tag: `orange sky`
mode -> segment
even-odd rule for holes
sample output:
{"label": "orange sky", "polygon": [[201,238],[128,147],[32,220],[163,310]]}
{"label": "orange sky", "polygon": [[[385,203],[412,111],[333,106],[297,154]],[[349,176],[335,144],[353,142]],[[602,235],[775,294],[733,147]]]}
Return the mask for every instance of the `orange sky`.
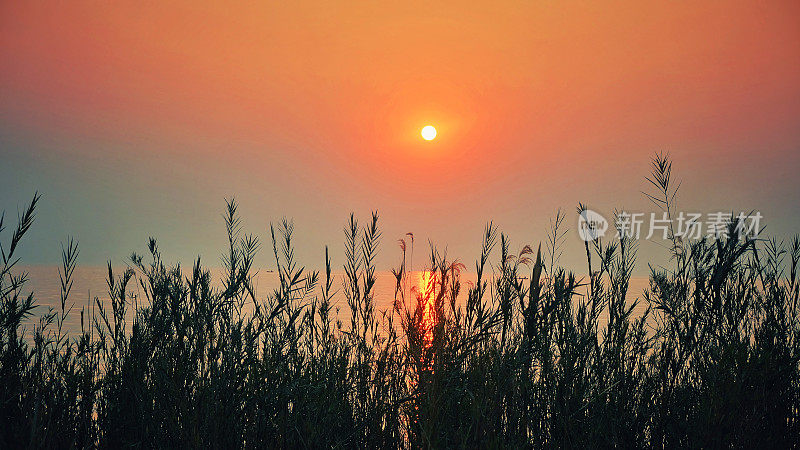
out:
{"label": "orange sky", "polygon": [[[81,239],[88,262],[100,262],[141,248],[148,234],[163,238],[183,258],[199,252],[216,260],[222,198],[235,194],[242,202],[246,221],[255,232],[284,215],[294,217],[303,241],[299,254],[318,260],[322,244],[340,248],[341,226],[352,209],[364,218],[372,208],[383,213],[386,265],[394,260],[394,239],[409,231],[449,245],[454,256],[473,259],[484,222],[493,218],[519,242],[539,242],[550,217],[559,206],[571,213],[578,200],[608,214],[616,207],[652,211],[640,194],[650,155],[659,150],[669,151],[684,182],[681,199],[686,209],[761,209],[773,233],[797,232],[800,155],[800,2],[550,2],[397,3],[351,2],[257,2],[219,6],[172,2],[4,2],[0,8],[0,129],[4,166],[0,168],[0,208],[12,209],[38,187],[45,193],[40,247],[34,247],[32,259],[46,262],[57,257],[56,241],[71,232]],[[431,122],[440,132],[436,141],[422,142],[418,129]]]}

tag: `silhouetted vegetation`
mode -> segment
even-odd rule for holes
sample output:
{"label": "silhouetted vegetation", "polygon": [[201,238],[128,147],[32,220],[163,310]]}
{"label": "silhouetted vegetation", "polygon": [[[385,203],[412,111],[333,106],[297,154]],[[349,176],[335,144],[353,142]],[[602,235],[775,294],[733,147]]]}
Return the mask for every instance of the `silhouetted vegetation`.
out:
{"label": "silhouetted vegetation", "polygon": [[[234,200],[227,203],[226,222],[225,279],[215,283],[199,259],[188,271],[165,260],[152,238],[146,256],[132,255],[130,267],[120,273],[108,266],[109,303],[73,311],[69,298],[79,248],[70,240],[64,245],[61,273],[61,308],[33,318],[35,296],[23,294],[28,277],[18,269],[18,248],[34,220],[37,194],[11,233],[0,264],[0,448],[137,447],[427,448],[524,447],[720,448],[793,447],[800,441],[800,355],[797,271],[800,241],[796,236],[786,249],[778,242],[741,236],[734,220],[725,239],[685,241],[670,231],[670,268],[651,268],[649,290],[634,302],[627,294],[637,252],[636,241],[626,237],[586,244],[589,273],[583,277],[558,266],[559,248],[564,236],[563,213],[556,216],[543,250],[524,246],[517,252],[493,224],[487,225],[473,275],[467,281],[464,265],[431,247],[422,284],[409,279],[405,247],[413,251],[413,236],[401,241],[402,261],[394,272],[397,284],[393,309],[375,310],[375,257],[381,237],[376,214],[362,227],[352,215],[345,228],[344,280],[337,279],[326,247],[324,272],[309,272],[295,259],[292,223],[285,221],[271,228],[270,250],[275,259],[280,286],[265,295],[253,289],[253,260],[262,243],[243,231]],[[650,198],[671,215],[675,193],[667,158],[655,158]],[[68,314],[81,314],[82,333],[68,333],[62,326]],[[343,297],[348,307],[338,316],[332,303]],[[644,314],[634,314],[636,302],[644,302]]]}

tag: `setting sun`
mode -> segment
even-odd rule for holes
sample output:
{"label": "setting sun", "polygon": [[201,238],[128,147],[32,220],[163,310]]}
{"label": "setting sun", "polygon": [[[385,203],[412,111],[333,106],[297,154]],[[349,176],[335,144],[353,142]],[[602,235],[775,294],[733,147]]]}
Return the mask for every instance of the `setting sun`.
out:
{"label": "setting sun", "polygon": [[421,135],[424,139],[428,141],[432,140],[437,136],[437,132],[435,128],[430,125],[426,125],[428,126],[423,127],[421,131]]}

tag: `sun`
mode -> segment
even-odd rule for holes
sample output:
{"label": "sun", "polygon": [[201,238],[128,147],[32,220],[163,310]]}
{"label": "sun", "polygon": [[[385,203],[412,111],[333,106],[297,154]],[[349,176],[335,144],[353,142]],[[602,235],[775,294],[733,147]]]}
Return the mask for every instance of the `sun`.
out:
{"label": "sun", "polygon": [[421,131],[421,135],[424,140],[430,141],[434,139],[437,135],[437,131],[436,130],[433,126],[430,125],[424,126]]}

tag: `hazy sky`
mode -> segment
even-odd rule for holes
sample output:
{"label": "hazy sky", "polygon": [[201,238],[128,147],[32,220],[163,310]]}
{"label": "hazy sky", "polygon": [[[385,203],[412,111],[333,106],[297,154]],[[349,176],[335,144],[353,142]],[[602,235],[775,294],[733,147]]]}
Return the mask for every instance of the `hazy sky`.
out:
{"label": "hazy sky", "polygon": [[[365,220],[372,209],[380,211],[384,237],[380,263],[386,269],[399,255],[395,240],[411,230],[420,244],[430,238],[470,264],[477,255],[484,223],[492,218],[516,245],[542,241],[548,222],[560,206],[568,213],[565,264],[578,263],[581,254],[574,210],[579,200],[605,215],[617,208],[648,212],[654,209],[641,194],[652,154],[667,150],[683,183],[679,197],[682,210],[761,210],[770,231],[784,238],[797,231],[800,218],[800,2],[497,2],[437,4],[430,2],[259,2],[211,7],[191,2],[3,2],[0,6],[0,208],[12,217],[37,189],[44,193],[38,219],[24,252],[27,263],[55,263],[59,255],[58,242],[70,234],[80,241],[83,264],[122,261],[132,250],[143,251],[148,235],[157,237],[165,255],[186,261],[199,253],[214,266],[225,240],[221,214],[226,196],[239,199],[246,228],[267,240],[267,224],[284,216],[295,218],[300,261],[316,267],[322,260],[324,244],[332,246],[335,264],[342,264],[342,229],[351,210]],[[436,125],[440,137],[427,143],[418,136],[421,126]],[[657,244],[642,243],[643,257],[660,252]]]}

